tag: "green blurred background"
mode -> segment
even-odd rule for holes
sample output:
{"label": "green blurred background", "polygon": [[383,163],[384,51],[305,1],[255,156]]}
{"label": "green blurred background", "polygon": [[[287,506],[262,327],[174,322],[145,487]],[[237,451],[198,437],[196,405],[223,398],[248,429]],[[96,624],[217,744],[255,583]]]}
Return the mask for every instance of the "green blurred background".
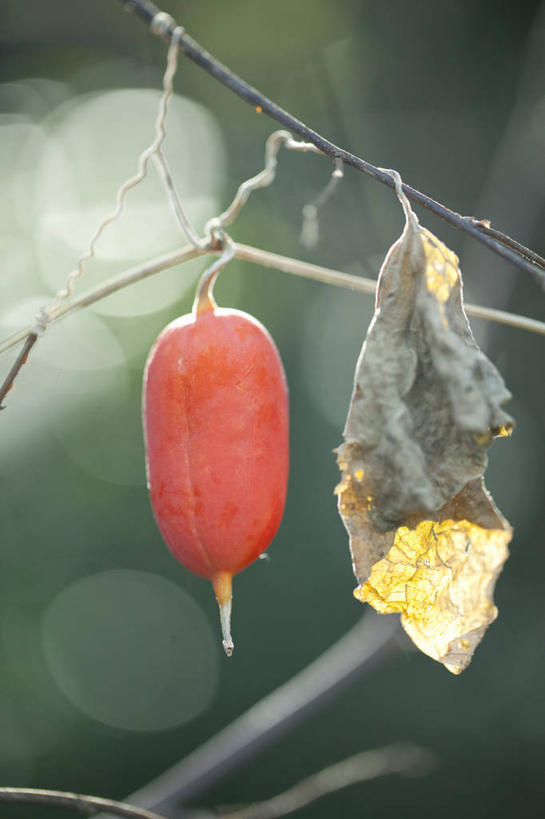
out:
{"label": "green blurred background", "polygon": [[[234,621],[236,653],[230,662],[221,654],[215,601],[208,583],[190,575],[170,556],[155,526],[146,494],[140,410],[142,367],[153,339],[168,321],[190,309],[194,284],[205,263],[201,260],[154,277],[50,328],[9,395],[1,424],[0,783],[10,785],[58,788],[122,798],[173,764],[329,647],[360,617],[345,535],[332,492],[339,476],[332,451],[339,443],[357,354],[372,312],[372,299],[235,261],[216,285],[218,303],[250,311],[269,328],[284,360],[291,393],[292,465],[286,516],[267,561],[259,561],[236,579]],[[338,144],[381,166],[397,168],[407,182],[464,214],[485,218],[539,252],[544,253],[545,4],[541,2],[377,2],[169,0],[164,6],[201,44],[267,95]],[[511,557],[497,586],[498,616],[466,673],[456,678],[406,643],[339,698],[201,796],[197,804],[215,805],[264,799],[346,755],[398,740],[416,741],[435,752],[438,766],[423,779],[384,778],[343,791],[303,810],[300,816],[449,816],[495,817],[539,811],[545,798],[544,499],[544,339],[535,335],[474,320],[473,331],[512,389],[516,433],[492,446],[487,483],[515,530]],[[1,336],[24,326],[61,286],[142,150],[151,140],[166,49],[113,0],[0,0]],[[300,244],[301,210],[327,184],[332,165],[318,156],[283,153],[275,186],[255,194],[230,232],[235,240],[372,278],[402,227],[402,212],[391,191],[351,169],[320,214],[320,242],[311,251]],[[184,202],[199,227],[229,202],[240,181],[261,169],[265,138],[276,126],[182,58],[167,126],[166,152]],[[130,194],[124,219],[106,235],[78,293],[138,262],[184,245],[152,167],[149,181]],[[467,300],[543,318],[543,294],[530,278],[421,210],[419,218],[460,256]],[[54,810],[0,806],[0,817],[54,817]],[[12,352],[1,357],[2,375],[13,360]]]}

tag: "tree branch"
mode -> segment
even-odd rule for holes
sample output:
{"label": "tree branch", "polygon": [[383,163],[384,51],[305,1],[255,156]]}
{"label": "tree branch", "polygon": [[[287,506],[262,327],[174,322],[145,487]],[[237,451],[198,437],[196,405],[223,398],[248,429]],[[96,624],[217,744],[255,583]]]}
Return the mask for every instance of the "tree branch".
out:
{"label": "tree branch", "polygon": [[197,749],[151,782],[128,797],[131,803],[164,810],[194,797],[263,748],[276,740],[335,696],[339,695],[349,684],[371,670],[381,660],[388,656],[397,643],[401,631],[398,618],[382,618],[369,612],[329,649],[290,680],[267,696]]}
{"label": "tree branch", "polygon": [[164,819],[160,815],[141,808],[108,799],[92,796],[52,790],[16,788],[0,787],[0,802],[21,803],[31,803],[71,809],[89,815],[96,815],[98,811],[106,810],[110,814],[121,817],[129,817],[133,819]]}
{"label": "tree branch", "polygon": [[288,790],[269,799],[248,805],[238,809],[220,811],[220,816],[230,819],[277,819],[299,810],[322,797],[350,786],[382,776],[395,773],[406,775],[415,775],[427,772],[433,766],[433,756],[428,750],[412,744],[397,744],[361,752],[325,768],[299,782]]}
{"label": "tree branch", "polygon": [[[179,36],[179,51],[248,103],[311,143],[328,156],[367,174],[388,187],[395,188],[390,175],[363,159],[337,146],[286,111],[238,76],[201,47],[194,39],[184,33]],[[422,206],[455,227],[472,236],[495,253],[513,264],[519,269],[530,274],[545,291],[545,259],[505,234],[491,227],[489,221],[463,216],[408,185],[403,183],[403,190],[410,200]],[[128,11],[132,11],[141,19],[150,25],[157,20],[157,15],[162,14],[161,25],[152,26],[152,32],[170,41],[175,28],[174,21],[149,0],[118,0]]]}
{"label": "tree branch", "polygon": [[[298,276],[322,282],[334,286],[342,287],[356,291],[374,294],[376,289],[376,280],[345,273],[280,255],[242,244],[235,243],[235,257],[239,259],[282,271]],[[468,303],[463,306],[467,314],[476,317],[540,334],[545,336],[545,322],[505,311]]]}
{"label": "tree branch", "polygon": [[[188,246],[130,269],[76,299],[57,306],[49,315],[48,326],[80,308],[87,306],[144,278],[207,253],[219,255],[221,250]],[[235,242],[234,247],[236,258],[270,268],[274,268],[293,275],[356,291],[374,294],[376,287],[376,281],[294,259]],[[5,408],[1,403],[11,388],[38,337],[31,325],[17,332],[0,343],[0,354],[24,340],[25,344],[0,388],[0,410]],[[479,305],[465,304],[465,311],[469,315],[502,324],[545,335],[545,323],[528,317]]]}
{"label": "tree branch", "polygon": [[[221,249],[201,248],[186,246],[179,250],[161,256],[127,270],[79,297],[60,305],[52,312],[48,322],[48,326],[77,310],[90,305],[136,282],[162,271],[207,254],[220,255]],[[376,280],[347,273],[295,259],[240,243],[234,243],[235,255],[237,259],[330,285],[374,295],[376,288]],[[545,335],[545,322],[509,312],[474,304],[464,304],[465,311],[469,315],[535,333]],[[0,354],[34,335],[30,324],[0,343]],[[27,350],[25,345],[0,391],[0,395],[5,396],[15,377],[15,368],[20,369],[25,362]]]}

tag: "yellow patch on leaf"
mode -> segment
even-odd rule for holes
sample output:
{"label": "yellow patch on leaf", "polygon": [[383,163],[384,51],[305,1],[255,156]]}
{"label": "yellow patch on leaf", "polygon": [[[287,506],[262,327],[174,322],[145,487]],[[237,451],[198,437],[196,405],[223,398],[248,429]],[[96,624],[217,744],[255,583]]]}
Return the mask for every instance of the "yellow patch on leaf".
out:
{"label": "yellow patch on leaf", "polygon": [[426,260],[426,283],[428,291],[434,295],[440,303],[446,302],[450,296],[452,290],[458,279],[458,267],[459,261],[457,256],[426,229],[420,229],[421,236]]}
{"label": "yellow patch on leaf", "polygon": [[401,612],[403,627],[421,651],[444,664],[451,672],[458,674],[469,664],[476,639],[497,616],[497,610],[487,593],[508,555],[507,546],[511,533],[502,529],[488,530],[465,520],[446,520],[439,522],[423,520],[412,530],[403,525],[396,531],[394,543],[386,557],[374,564],[369,578],[354,591],[356,599],[370,604],[381,614]]}

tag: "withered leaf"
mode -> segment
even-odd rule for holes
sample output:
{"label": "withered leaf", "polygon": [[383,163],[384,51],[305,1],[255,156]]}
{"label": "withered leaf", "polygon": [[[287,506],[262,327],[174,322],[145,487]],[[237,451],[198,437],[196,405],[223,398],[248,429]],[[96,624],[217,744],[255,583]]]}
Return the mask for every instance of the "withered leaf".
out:
{"label": "withered leaf", "polygon": [[337,488],[340,514],[349,533],[354,572],[360,584],[354,595],[383,613],[400,612],[405,630],[422,651],[444,664],[452,673],[459,673],[469,664],[474,650],[498,612],[491,599],[495,581],[507,556],[512,532],[485,489],[482,477],[487,465],[487,448],[495,436],[509,435],[514,423],[500,406],[511,397],[495,367],[478,348],[463,309],[461,277],[456,256],[426,229],[421,228],[405,199],[406,224],[402,235],[390,250],[380,272],[375,313],[357,364],[353,393],[338,459],[343,478]]}

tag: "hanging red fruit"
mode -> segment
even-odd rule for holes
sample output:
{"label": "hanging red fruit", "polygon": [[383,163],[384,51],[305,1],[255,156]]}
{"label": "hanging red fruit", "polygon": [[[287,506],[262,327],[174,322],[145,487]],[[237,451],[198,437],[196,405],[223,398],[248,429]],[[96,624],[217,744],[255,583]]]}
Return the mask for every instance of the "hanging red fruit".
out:
{"label": "hanging red fruit", "polygon": [[212,285],[219,268],[217,264],[201,279],[192,313],[176,319],[161,332],[149,355],[144,374],[144,416],[148,482],[155,519],[170,550],[187,569],[212,581],[220,610],[224,649],[229,657],[233,649],[230,628],[231,578],[265,552],[280,525],[285,502],[289,464],[288,393],[280,356],[267,330],[253,317],[238,310],[218,308],[211,294]]}

